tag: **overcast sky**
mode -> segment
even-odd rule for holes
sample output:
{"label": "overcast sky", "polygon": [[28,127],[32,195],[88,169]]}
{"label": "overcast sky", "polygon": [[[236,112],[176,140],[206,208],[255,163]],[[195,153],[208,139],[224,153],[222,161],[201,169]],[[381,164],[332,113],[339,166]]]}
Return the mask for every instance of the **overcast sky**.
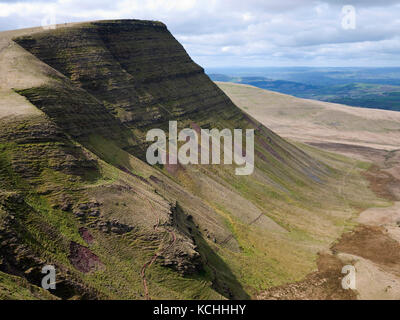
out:
{"label": "overcast sky", "polygon": [[[166,23],[169,29],[184,46],[195,61],[204,67],[289,66],[400,66],[400,1],[358,0],[323,0],[319,1],[307,0],[0,0],[0,31],[41,25],[43,18],[54,10],[57,23],[103,19],[130,18],[158,20]],[[355,29],[352,29],[352,20],[345,19],[345,29],[342,24],[344,17],[342,10],[344,5],[352,5],[356,11]]]}

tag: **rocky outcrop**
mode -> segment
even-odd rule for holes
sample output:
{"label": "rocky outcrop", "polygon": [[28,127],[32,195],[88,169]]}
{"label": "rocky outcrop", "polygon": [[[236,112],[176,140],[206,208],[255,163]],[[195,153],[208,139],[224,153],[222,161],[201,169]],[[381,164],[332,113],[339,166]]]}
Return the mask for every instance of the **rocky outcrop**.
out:
{"label": "rocky outcrop", "polygon": [[[35,210],[26,203],[26,198],[24,194],[19,192],[7,192],[0,190],[0,271],[15,276],[23,281],[28,281],[35,286],[41,287],[41,282],[43,277],[42,268],[46,265],[52,264],[46,257],[46,252],[33,248],[29,242],[32,238],[29,228],[33,226],[28,223],[28,216],[38,214]],[[63,265],[54,264],[57,272],[56,281],[56,289],[49,292],[55,296],[64,299],[68,299],[74,297],[79,297],[85,299],[93,299],[100,296],[100,293],[78,281],[72,275]],[[77,251],[74,245],[71,255],[72,261],[82,268],[82,272],[89,271],[102,266],[100,262],[92,255],[78,246]],[[49,233],[52,237],[55,232],[51,226],[41,225],[43,234]],[[47,231],[43,229],[47,227]]]}
{"label": "rocky outcrop", "polygon": [[174,240],[173,245],[167,247],[159,257],[160,261],[162,265],[173,269],[184,275],[188,275],[197,273],[203,269],[203,261],[193,236],[193,230],[190,225],[191,220],[187,218],[187,217],[181,208],[178,204],[172,204],[168,221],[160,226],[169,232],[173,236]]}
{"label": "rocky outcrop", "polygon": [[123,234],[128,233],[133,230],[134,230],[134,227],[124,224],[115,219],[108,221],[102,220],[98,220],[92,224],[91,223],[91,227],[94,227],[105,233],[112,234],[122,235]]}
{"label": "rocky outcrop", "polygon": [[85,203],[81,203],[75,206],[75,207],[73,211],[74,215],[79,218],[94,217],[99,217],[101,213],[100,210],[101,205],[98,201],[94,200]]}
{"label": "rocky outcrop", "polygon": [[173,269],[184,275],[188,275],[197,273],[203,269],[203,263],[197,247],[187,239],[183,238],[178,238],[175,246],[159,256],[160,262],[163,266],[172,268]]}

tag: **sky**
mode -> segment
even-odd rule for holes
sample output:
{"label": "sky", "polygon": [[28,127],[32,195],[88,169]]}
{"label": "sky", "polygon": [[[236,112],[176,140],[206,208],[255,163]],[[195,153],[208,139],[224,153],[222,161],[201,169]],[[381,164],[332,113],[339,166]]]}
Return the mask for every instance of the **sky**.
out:
{"label": "sky", "polygon": [[220,67],[303,66],[328,66],[335,67],[358,66],[400,66],[400,0],[324,0],[318,1],[306,0],[70,0],[0,0],[0,30],[8,30],[42,25],[42,23],[59,23],[106,19],[137,19],[156,20],[164,22],[172,33],[183,45],[195,62],[206,68]]}

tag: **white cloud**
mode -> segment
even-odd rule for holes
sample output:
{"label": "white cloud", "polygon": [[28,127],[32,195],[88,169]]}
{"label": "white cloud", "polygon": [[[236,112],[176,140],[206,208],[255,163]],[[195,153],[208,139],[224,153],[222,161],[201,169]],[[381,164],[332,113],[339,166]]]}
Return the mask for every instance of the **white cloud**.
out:
{"label": "white cloud", "polygon": [[21,1],[3,0],[0,4],[0,28],[4,30],[40,25],[42,19],[53,5],[56,9],[56,18],[58,23],[102,19],[132,18],[158,20],[163,21],[171,31],[183,44],[195,61],[205,66],[250,65],[305,65],[326,64],[347,65],[351,64],[382,65],[398,65],[400,60],[400,41],[397,35],[400,28],[400,0],[377,1],[371,0],[351,0],[357,11],[357,22],[355,30],[343,30],[341,26],[341,8],[349,1],[335,0],[187,0],[28,0]]}

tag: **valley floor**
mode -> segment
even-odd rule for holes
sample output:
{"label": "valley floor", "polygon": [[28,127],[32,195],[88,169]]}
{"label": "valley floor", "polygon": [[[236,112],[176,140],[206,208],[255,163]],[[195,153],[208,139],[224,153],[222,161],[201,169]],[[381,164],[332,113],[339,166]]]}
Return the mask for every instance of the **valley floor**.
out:
{"label": "valley floor", "polygon": [[[327,250],[319,253],[317,262],[318,270],[306,276],[304,280],[271,288],[258,294],[259,299],[400,299],[400,113],[386,111],[354,108],[309,100],[300,99],[244,85],[218,83],[221,89],[241,108],[283,137],[303,143],[331,152],[371,163],[370,167],[364,174],[369,187],[379,198],[387,200],[391,205],[387,207],[370,208],[366,210],[360,209],[360,214],[354,219],[357,226],[351,231],[346,233]],[[341,284],[344,276],[341,272],[344,265],[353,265],[356,270],[356,290],[343,290]],[[344,201],[351,198],[352,194],[343,194]],[[345,179],[339,187],[343,189],[347,179]]]}
{"label": "valley floor", "polygon": [[[380,196],[394,203],[391,207],[370,208],[361,212],[357,220],[358,226],[352,231],[344,234],[328,251],[319,254],[317,271],[307,276],[303,281],[272,288],[260,294],[257,299],[365,299],[369,300],[384,299],[400,299],[400,191],[400,151],[385,151],[376,149],[340,144],[328,144],[316,144],[327,150],[348,155],[365,160],[369,160],[374,165],[364,174],[370,183],[370,188]],[[341,281],[344,275],[340,273],[344,265],[353,265],[356,270],[356,290],[342,290]]]}

